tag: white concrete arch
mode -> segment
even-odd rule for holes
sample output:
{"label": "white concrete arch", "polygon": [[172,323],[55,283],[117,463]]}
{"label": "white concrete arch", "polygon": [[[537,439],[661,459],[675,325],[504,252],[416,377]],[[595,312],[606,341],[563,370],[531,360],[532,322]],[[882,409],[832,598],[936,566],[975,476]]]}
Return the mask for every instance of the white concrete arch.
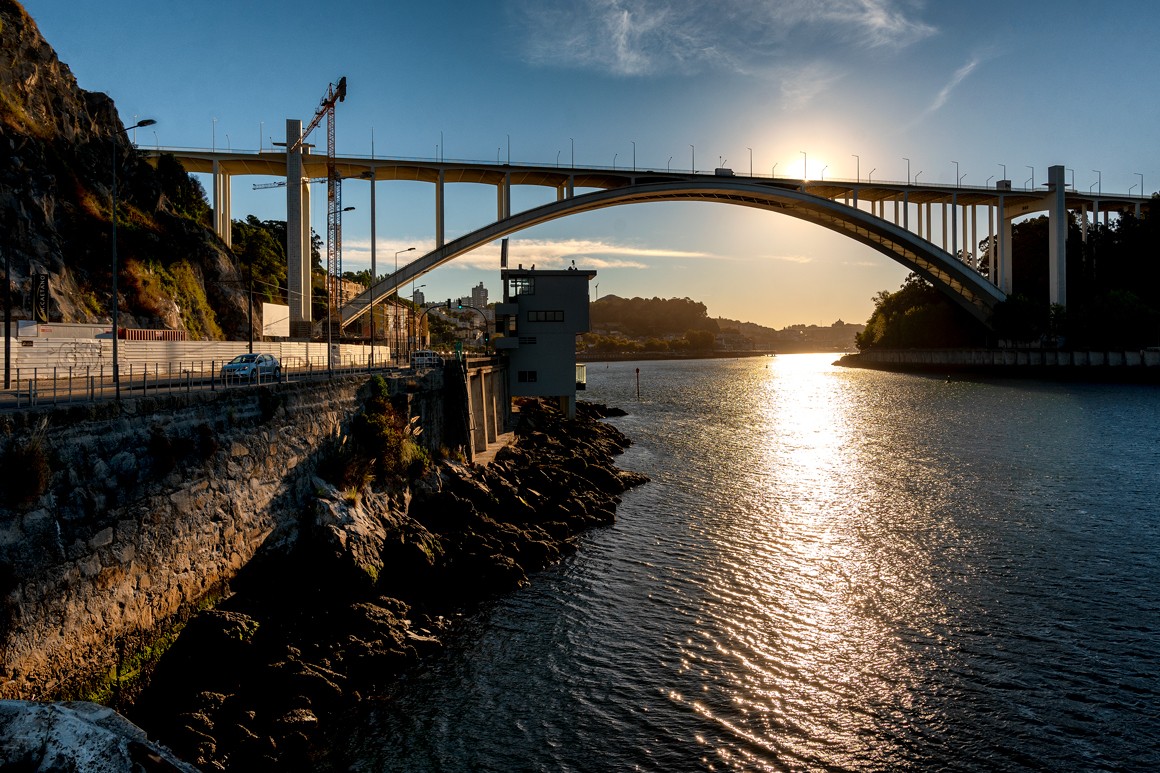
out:
{"label": "white concrete arch", "polygon": [[622,205],[671,201],[707,201],[750,207],[784,214],[823,226],[869,246],[923,276],[978,319],[986,322],[993,307],[1007,296],[977,272],[931,242],[877,216],[833,200],[812,195],[783,185],[720,177],[704,179],[683,179],[618,187],[566,198],[506,217],[436,248],[385,278],[341,309],[343,326],[366,312],[373,300],[379,302],[400,287],[435,268],[485,244],[536,225],[580,213]]}

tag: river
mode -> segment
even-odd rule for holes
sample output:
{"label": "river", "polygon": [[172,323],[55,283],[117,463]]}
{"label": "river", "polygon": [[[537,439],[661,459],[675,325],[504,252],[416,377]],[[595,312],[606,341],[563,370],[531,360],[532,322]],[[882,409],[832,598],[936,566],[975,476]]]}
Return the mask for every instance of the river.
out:
{"label": "river", "polygon": [[635,441],[619,465],[651,475],[652,482],[625,494],[616,525],[585,535],[578,554],[474,615],[445,654],[401,684],[387,700],[367,702],[348,739],[356,771],[883,771],[1160,770],[1160,393],[1157,387],[944,379],[832,367],[833,355],[791,355],[754,359],[590,364],[588,399],[622,407],[631,415],[612,421]]}

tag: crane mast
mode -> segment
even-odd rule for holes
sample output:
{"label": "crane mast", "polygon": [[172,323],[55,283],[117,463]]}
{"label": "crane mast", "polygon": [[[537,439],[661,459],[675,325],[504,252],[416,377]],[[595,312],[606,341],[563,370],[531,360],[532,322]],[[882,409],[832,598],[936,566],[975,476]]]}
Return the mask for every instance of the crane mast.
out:
{"label": "crane mast", "polygon": [[341,179],[336,168],[335,129],[335,105],[345,100],[346,92],[346,77],[342,76],[336,84],[328,84],[327,90],[312,120],[289,151],[294,151],[301,147],[309,135],[325,117],[327,122],[327,251],[328,339],[331,333],[331,320],[341,285],[342,270],[341,261]]}

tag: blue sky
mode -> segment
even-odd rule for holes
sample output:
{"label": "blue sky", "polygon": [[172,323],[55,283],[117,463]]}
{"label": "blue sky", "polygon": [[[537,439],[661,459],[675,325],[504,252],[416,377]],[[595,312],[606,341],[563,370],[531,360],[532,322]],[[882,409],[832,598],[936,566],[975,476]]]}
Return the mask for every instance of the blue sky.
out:
{"label": "blue sky", "polygon": [[[446,159],[506,160],[509,138],[512,163],[565,163],[619,166],[637,167],[688,169],[694,154],[700,171],[722,164],[744,171],[801,177],[805,150],[811,177],[895,179],[921,171],[922,182],[954,181],[956,160],[965,185],[993,182],[1004,164],[1015,185],[1046,179],[1048,165],[1063,164],[1079,190],[1095,184],[1100,169],[1104,192],[1160,188],[1159,106],[1152,85],[1159,70],[1160,4],[1132,1],[1109,6],[1060,0],[929,2],[918,0],[667,0],[498,0],[494,2],[283,2],[136,0],[26,0],[25,7],[83,88],[112,95],[126,124],[150,116],[159,124],[136,132],[139,145],[252,149],[284,138],[286,117],[310,120],[329,82],[347,76],[350,95],[337,109],[338,153],[370,155],[389,157],[435,157],[439,144]],[[678,203],[628,206],[558,221],[512,237],[513,260],[542,267],[576,265],[598,270],[599,294],[696,298],[716,314],[776,326],[866,320],[875,291],[897,288],[907,272],[877,252],[791,218],[724,205]],[[395,250],[417,246],[404,260],[434,246],[434,190],[418,183],[379,183],[377,218],[379,271],[391,268]],[[428,299],[463,295],[480,280],[498,294],[498,249],[482,249],[423,278]],[[353,180],[345,185],[344,268],[355,270],[369,266],[369,185]],[[457,184],[446,194],[448,239],[485,224],[495,216],[494,188]],[[263,178],[234,178],[233,217],[285,218],[285,197],[279,189],[251,191]],[[513,210],[547,201],[545,190],[517,189]],[[319,185],[312,224],[325,235],[324,195]]]}

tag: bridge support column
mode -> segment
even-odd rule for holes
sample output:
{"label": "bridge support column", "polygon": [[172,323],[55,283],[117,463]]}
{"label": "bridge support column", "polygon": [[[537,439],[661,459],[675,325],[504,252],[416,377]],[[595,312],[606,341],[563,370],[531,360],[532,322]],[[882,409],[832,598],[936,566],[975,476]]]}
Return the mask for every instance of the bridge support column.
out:
{"label": "bridge support column", "polygon": [[996,243],[994,223],[995,213],[995,206],[987,204],[988,222],[988,253],[987,257],[988,261],[988,276],[992,284],[998,285],[999,284],[996,274]]}
{"label": "bridge support column", "polygon": [[903,210],[903,229],[909,231],[909,202],[908,191],[904,191],[903,194],[902,204]]}
{"label": "bridge support column", "polygon": [[497,185],[497,221],[510,217],[511,209],[511,204],[510,200],[511,192],[511,173],[505,173],[503,181]]}
{"label": "bridge support column", "polygon": [[1085,245],[1088,241],[1088,216],[1087,205],[1081,203],[1080,208],[1081,234],[1081,240]]}
{"label": "bridge support column", "polygon": [[230,203],[231,183],[230,174],[222,170],[218,160],[214,160],[212,177],[213,217],[213,227],[215,232],[227,246],[232,246],[231,202]]}
{"label": "bridge support column", "polygon": [[998,216],[999,245],[997,269],[1000,283],[998,288],[1007,295],[1011,295],[1013,280],[1013,270],[1011,258],[1012,228],[1012,218],[1006,213],[1006,197],[1001,195],[1000,200]]}
{"label": "bridge support column", "polygon": [[980,262],[977,254],[978,244],[978,223],[977,206],[972,206],[970,210],[971,218],[971,235],[969,243],[969,251],[971,254],[971,263],[974,268],[978,269]]}
{"label": "bridge support column", "polygon": [[445,238],[445,201],[444,197],[445,187],[445,171],[440,167],[438,174],[438,178],[436,183],[435,216],[436,220],[435,227],[435,234],[436,248],[444,247]]}
{"label": "bridge support column", "polygon": [[[951,219],[952,247],[951,252],[952,256],[958,257],[958,240],[959,230],[957,193],[952,193],[952,200],[950,205],[951,215]],[[945,204],[944,206],[944,220],[945,222]],[[947,226],[944,221],[944,231]]]}
{"label": "bridge support column", "polygon": [[567,189],[567,198],[573,198],[575,195],[574,175],[569,174],[566,185]]}
{"label": "bridge support column", "polygon": [[290,311],[290,333],[292,338],[308,338],[311,333],[311,299],[310,260],[311,249],[309,225],[310,202],[309,181],[304,179],[302,160],[302,148],[290,151],[302,136],[302,121],[289,118],[286,122],[286,183],[287,211],[286,246],[288,266],[287,280]]}
{"label": "bridge support column", "polygon": [[1066,247],[1068,216],[1066,204],[1065,169],[1061,164],[1048,168],[1049,204],[1049,288],[1050,300],[1052,304],[1066,305]]}

